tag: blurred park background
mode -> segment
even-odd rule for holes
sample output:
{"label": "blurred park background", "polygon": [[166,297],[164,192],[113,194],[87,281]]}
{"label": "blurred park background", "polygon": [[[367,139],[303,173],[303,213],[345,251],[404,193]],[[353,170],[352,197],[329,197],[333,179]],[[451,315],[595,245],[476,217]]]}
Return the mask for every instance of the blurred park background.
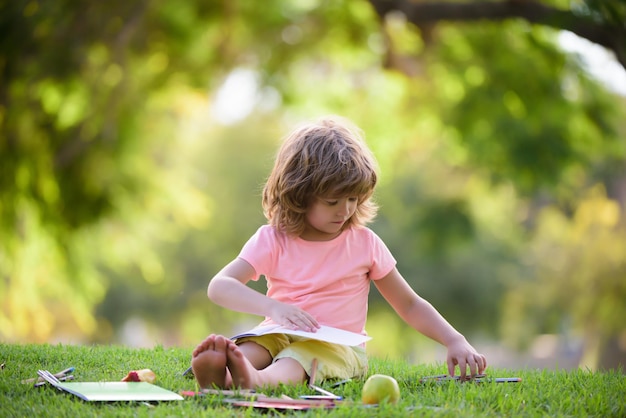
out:
{"label": "blurred park background", "polygon": [[[414,289],[430,301],[498,367],[606,368],[626,364],[626,7],[624,0],[530,0],[479,2],[384,0],[297,0],[78,1],[2,0],[0,6],[0,337],[3,342],[192,346],[210,332],[230,334],[255,324],[260,318],[232,313],[211,304],[205,296],[209,279],[237,254],[244,242],[264,222],[259,195],[281,138],[299,122],[329,114],[345,115],[361,127],[381,166],[381,181],[375,197],[382,208],[372,228],[385,240]],[[372,287],[368,327],[371,355],[421,362],[443,361],[442,348],[407,329]]]}

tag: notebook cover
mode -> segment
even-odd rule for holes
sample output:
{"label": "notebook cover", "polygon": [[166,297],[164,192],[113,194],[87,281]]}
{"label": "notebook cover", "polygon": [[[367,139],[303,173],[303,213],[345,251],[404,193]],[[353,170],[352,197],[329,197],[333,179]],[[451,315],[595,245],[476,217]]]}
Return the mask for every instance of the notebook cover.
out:
{"label": "notebook cover", "polygon": [[158,401],[181,400],[184,398],[178,394],[155,385],[145,382],[70,382],[57,384],[57,387],[75,395],[86,401]]}

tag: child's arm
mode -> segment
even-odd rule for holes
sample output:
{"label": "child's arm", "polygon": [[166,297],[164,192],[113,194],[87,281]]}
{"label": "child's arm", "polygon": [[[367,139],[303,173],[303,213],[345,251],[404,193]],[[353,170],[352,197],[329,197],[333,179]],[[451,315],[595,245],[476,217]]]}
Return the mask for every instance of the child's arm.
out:
{"label": "child's arm", "polygon": [[476,351],[467,341],[464,336],[454,329],[431,304],[416,294],[395,267],[387,276],[374,282],[382,295],[404,321],[416,330],[447,347],[448,352],[447,359],[449,374],[454,377],[455,365],[459,366],[461,378],[465,378],[467,365],[469,366],[471,375],[482,374],[486,367],[486,360],[484,356]]}
{"label": "child's arm", "polygon": [[219,305],[232,310],[252,314],[269,317],[276,323],[290,328],[313,332],[319,328],[319,324],[311,315],[299,308],[270,298],[246,285],[256,274],[254,268],[247,262],[240,258],[236,258],[213,277],[208,286],[207,294],[210,300]]}

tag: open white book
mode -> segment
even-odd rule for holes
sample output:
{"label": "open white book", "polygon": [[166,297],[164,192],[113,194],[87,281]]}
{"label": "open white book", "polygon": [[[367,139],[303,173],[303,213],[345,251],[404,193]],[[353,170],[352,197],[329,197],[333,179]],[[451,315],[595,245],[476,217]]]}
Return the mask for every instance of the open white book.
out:
{"label": "open white book", "polygon": [[356,333],[351,332],[328,326],[322,326],[315,332],[310,332],[299,330],[295,330],[278,325],[265,325],[256,327],[248,331],[235,335],[231,339],[240,338],[250,336],[257,336],[276,333],[294,335],[317,340],[338,344],[350,346],[355,346],[360,345],[371,339],[371,337]]}

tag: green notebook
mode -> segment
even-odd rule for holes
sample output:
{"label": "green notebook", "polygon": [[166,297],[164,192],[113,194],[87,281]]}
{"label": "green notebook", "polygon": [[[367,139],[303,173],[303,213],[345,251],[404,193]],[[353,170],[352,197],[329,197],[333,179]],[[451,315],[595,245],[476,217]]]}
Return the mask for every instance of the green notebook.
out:
{"label": "green notebook", "polygon": [[160,401],[181,400],[184,398],[178,394],[155,385],[145,382],[61,382],[54,385],[58,388],[75,395],[86,401]]}

